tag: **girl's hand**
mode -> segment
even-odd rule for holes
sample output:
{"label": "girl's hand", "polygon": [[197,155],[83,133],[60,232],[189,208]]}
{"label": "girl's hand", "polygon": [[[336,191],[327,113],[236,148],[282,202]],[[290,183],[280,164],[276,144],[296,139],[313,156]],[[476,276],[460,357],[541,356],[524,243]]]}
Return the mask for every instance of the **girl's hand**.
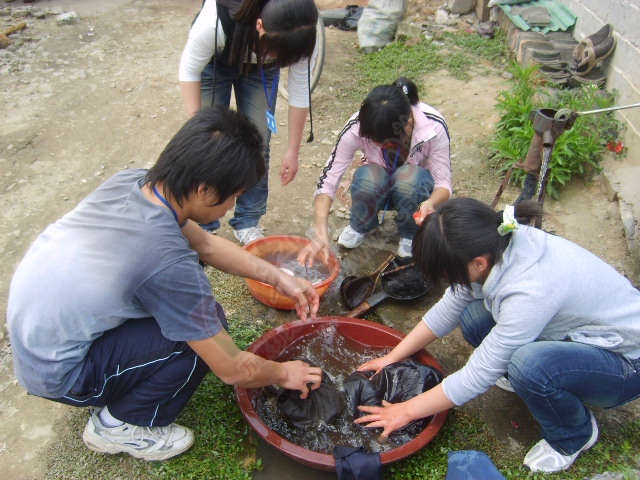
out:
{"label": "girl's hand", "polygon": [[283,159],[281,167],[280,174],[281,184],[284,186],[291,182],[295,177],[297,173],[298,169],[298,158],[297,154],[287,151]]}
{"label": "girl's hand", "polygon": [[429,199],[420,204],[417,211],[413,215],[414,220],[417,225],[421,225],[428,216],[435,212],[435,208]]}
{"label": "girl's hand", "polygon": [[373,371],[374,373],[371,378],[378,374],[382,369],[391,363],[393,363],[388,357],[387,355],[372,359],[359,366],[356,371],[362,371],[364,372],[369,371]]}
{"label": "girl's hand", "polygon": [[383,400],[381,407],[373,406],[358,406],[359,410],[368,414],[354,420],[354,423],[361,424],[366,428],[382,428],[383,431],[379,439],[386,440],[392,432],[410,423],[413,419],[408,415],[407,408],[404,402],[393,404]]}
{"label": "girl's hand", "polygon": [[311,242],[300,251],[297,257],[298,262],[302,265],[308,267],[312,267],[314,263],[314,259],[318,257],[325,263],[327,263],[329,259],[329,248],[327,240],[316,237],[310,241]]}

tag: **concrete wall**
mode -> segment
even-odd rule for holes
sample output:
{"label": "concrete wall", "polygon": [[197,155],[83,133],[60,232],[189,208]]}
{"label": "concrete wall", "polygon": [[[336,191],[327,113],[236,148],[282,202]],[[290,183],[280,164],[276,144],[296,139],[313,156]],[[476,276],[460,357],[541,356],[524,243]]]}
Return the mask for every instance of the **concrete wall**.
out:
{"label": "concrete wall", "polygon": [[[617,45],[613,54],[607,61],[607,91],[618,91],[616,105],[624,105],[640,103],[640,27],[640,0],[558,0],[574,12],[578,18],[574,31],[574,38],[579,41],[590,35],[608,23],[613,26]],[[631,253],[635,257],[640,272],[640,199],[640,107],[618,111],[617,115],[627,126],[624,142],[628,149],[627,157],[622,160],[610,159],[604,162],[605,175],[613,191],[617,195],[621,216]]]}
{"label": "concrete wall", "polygon": [[[559,0],[572,10],[578,17],[574,32],[574,38],[579,41],[595,32],[605,24],[609,23],[613,25],[617,46],[608,64],[608,73],[607,90],[618,90],[619,94],[618,105],[640,103],[640,29],[638,25],[640,21],[640,0]],[[618,112],[620,116],[628,123],[627,142],[634,141],[640,145],[640,109],[630,109]]]}

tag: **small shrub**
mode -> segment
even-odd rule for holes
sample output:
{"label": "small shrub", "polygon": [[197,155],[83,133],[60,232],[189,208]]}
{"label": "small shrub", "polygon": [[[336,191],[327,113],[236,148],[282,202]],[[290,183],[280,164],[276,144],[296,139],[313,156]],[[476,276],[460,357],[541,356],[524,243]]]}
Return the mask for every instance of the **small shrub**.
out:
{"label": "small shrub", "polygon": [[[609,107],[614,104],[615,96],[594,86],[586,86],[574,89],[560,89],[546,88],[536,66],[524,67],[514,64],[507,69],[514,75],[514,82],[511,89],[499,94],[497,108],[503,114],[496,127],[496,133],[491,145],[493,152],[493,166],[504,172],[525,158],[535,131],[530,119],[530,113],[540,108],[558,109],[567,108],[575,112],[585,111]],[[561,134],[555,141],[550,161],[546,194],[554,198],[558,198],[560,189],[573,178],[578,177],[588,178],[592,173],[600,171],[600,163],[608,143],[617,140],[623,129],[622,123],[617,120],[612,112],[578,116],[572,127]],[[518,185],[522,185],[526,173],[519,169],[514,169],[510,180]]]}

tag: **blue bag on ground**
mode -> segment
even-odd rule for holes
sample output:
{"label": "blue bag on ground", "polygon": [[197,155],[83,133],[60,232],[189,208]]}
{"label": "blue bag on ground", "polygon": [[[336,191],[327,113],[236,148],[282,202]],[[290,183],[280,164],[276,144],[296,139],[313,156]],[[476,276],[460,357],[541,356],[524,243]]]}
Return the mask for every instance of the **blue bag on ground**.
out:
{"label": "blue bag on ground", "polygon": [[461,451],[448,452],[448,468],[445,480],[506,480],[504,476],[500,473],[487,455],[483,452],[471,450],[465,450]]}

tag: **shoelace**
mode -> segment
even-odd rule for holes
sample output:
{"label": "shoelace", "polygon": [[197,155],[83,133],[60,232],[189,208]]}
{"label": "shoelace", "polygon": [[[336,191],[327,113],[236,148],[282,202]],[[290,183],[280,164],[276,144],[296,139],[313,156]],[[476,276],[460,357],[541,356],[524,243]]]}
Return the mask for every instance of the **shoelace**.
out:
{"label": "shoelace", "polygon": [[154,441],[156,445],[160,444],[163,445],[170,443],[168,438],[169,428],[168,426],[146,427],[139,426],[135,426],[132,430],[131,435],[132,440],[138,442],[142,442],[145,438],[150,439]]}

